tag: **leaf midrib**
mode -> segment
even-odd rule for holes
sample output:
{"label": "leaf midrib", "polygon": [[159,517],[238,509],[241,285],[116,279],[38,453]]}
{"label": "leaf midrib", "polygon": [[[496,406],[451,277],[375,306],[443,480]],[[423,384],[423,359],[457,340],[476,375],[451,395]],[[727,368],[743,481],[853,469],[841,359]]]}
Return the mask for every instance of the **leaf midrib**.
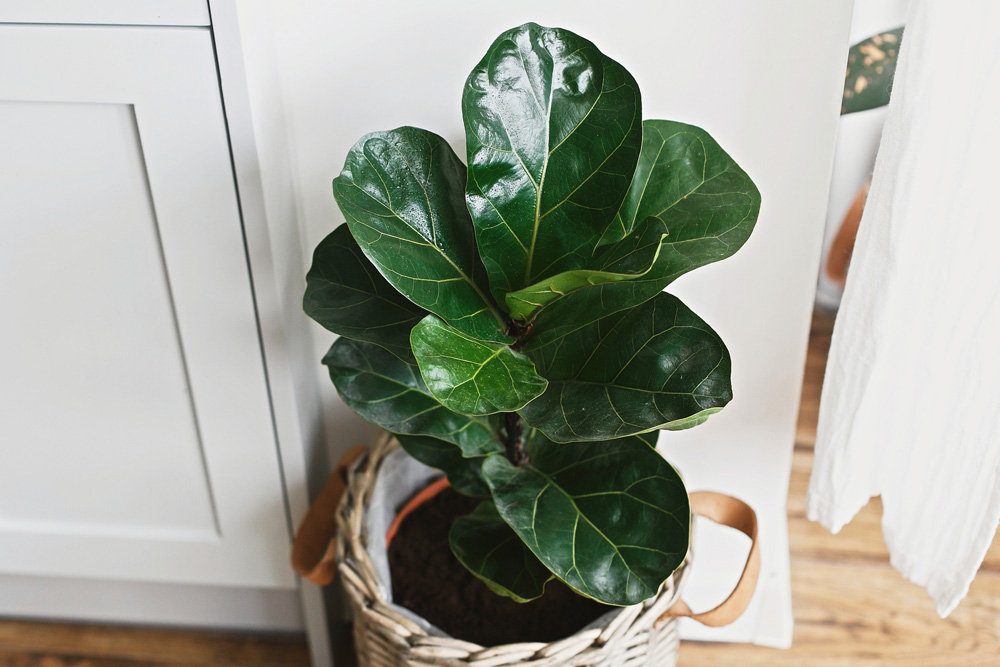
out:
{"label": "leaf midrib", "polygon": [[[568,379],[566,380],[549,380],[550,385],[557,385],[564,386],[570,384],[576,384],[593,385],[608,388],[613,388],[625,391],[666,396],[687,396],[700,398],[721,399],[725,397],[706,393],[669,391],[654,390],[644,389],[622,385],[603,382],[574,379]],[[698,386],[704,383],[707,377],[701,379]],[[715,366],[708,376],[712,374],[718,366]]]}
{"label": "leaf midrib", "polygon": [[[538,184],[534,186],[536,190],[534,217],[531,239],[528,251],[524,275],[522,281],[523,285],[531,285],[531,272],[540,223],[544,215],[541,214],[541,199],[550,159],[553,152],[574,134],[596,107],[605,92],[604,87],[605,68],[602,61],[602,77],[599,91],[591,106],[577,123],[556,146],[550,148],[551,138],[551,126],[552,100],[555,88],[554,82],[550,79],[547,104],[545,111],[545,154]],[[594,172],[581,182],[573,192],[577,190],[592,177],[615,152],[611,151]],[[560,57],[562,63],[571,56],[590,47],[584,46]],[[524,63],[523,56],[518,46],[518,51],[526,77],[530,78]],[[627,131],[618,147],[624,142],[628,135]],[[546,215],[559,206],[561,203],[544,214]],[[530,172],[525,169],[530,181]],[[555,77],[555,66],[551,75]],[[523,168],[524,164],[518,156]],[[510,136],[508,131],[508,140]]]}

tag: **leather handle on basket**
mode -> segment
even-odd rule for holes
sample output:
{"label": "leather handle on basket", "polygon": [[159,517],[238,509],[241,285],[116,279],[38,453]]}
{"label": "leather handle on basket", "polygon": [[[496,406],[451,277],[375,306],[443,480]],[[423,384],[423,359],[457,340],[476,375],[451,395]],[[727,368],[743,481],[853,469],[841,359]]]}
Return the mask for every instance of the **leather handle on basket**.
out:
{"label": "leather handle on basket", "polygon": [[326,483],[305,514],[294,537],[291,552],[291,561],[294,571],[300,576],[322,586],[329,584],[334,579],[336,568],[336,547],[332,539],[338,527],[337,512],[338,505],[347,485],[347,468],[365,451],[366,447],[355,447],[345,453]]}
{"label": "leather handle on basket", "polygon": [[742,615],[749,605],[755,590],[760,570],[760,555],[757,537],[757,519],[754,510],[741,500],[715,492],[701,491],[690,494],[691,507],[694,514],[707,518],[721,525],[736,529],[747,535],[751,540],[751,546],[745,567],[735,588],[726,600],[713,609],[695,614],[686,603],[679,600],[658,619],[655,625],[659,626],[669,618],[680,617],[689,617],[709,627],[718,627],[730,624]]}

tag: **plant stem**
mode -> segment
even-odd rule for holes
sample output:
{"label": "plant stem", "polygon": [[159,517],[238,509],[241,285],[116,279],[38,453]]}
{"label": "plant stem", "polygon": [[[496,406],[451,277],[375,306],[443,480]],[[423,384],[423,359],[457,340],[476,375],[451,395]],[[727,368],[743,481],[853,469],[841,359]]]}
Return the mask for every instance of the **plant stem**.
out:
{"label": "plant stem", "polygon": [[[528,461],[527,453],[524,448],[523,440],[525,425],[519,414],[515,412],[504,413],[505,445],[507,458],[516,466],[520,466]],[[523,327],[512,319],[508,319],[506,333],[516,339],[509,347],[516,352],[519,352],[526,336],[531,332],[532,324]]]}
{"label": "plant stem", "polygon": [[509,347],[513,350],[519,352],[527,337],[531,332],[534,325],[530,323],[526,326],[522,327],[512,320],[510,320],[506,332],[507,334],[516,338],[516,340]]}
{"label": "plant stem", "polygon": [[524,423],[517,413],[513,412],[504,414],[504,421],[506,436],[505,444],[507,457],[515,466],[519,466],[527,462],[527,454],[524,448],[523,438],[524,428]]}

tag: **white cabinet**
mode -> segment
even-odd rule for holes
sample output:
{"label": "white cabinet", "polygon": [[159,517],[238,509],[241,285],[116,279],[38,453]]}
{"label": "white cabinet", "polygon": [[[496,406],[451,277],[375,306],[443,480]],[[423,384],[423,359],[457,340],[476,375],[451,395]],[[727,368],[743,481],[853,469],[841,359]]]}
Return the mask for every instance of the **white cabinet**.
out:
{"label": "white cabinet", "polygon": [[29,24],[38,23],[65,24],[206,26],[211,24],[207,0],[0,0],[0,22]]}
{"label": "white cabinet", "polygon": [[0,179],[4,193],[0,212],[0,370],[0,572],[252,586],[295,587],[286,556],[288,533],[278,460],[211,39],[208,29],[0,25]]}
{"label": "white cabinet", "polygon": [[[212,37],[209,28],[23,24],[0,24],[0,591],[30,591],[26,581],[133,582],[141,586],[216,587],[233,591],[295,592],[298,586],[287,559],[290,532],[286,498]],[[6,595],[0,613],[17,612],[17,601]],[[50,610],[54,615],[73,616],[72,610]]]}

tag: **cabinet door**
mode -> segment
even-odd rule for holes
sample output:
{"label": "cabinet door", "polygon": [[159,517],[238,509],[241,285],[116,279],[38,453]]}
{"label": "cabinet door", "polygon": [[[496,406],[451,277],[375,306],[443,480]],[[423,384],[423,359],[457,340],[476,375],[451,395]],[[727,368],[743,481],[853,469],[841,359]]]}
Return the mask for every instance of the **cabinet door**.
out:
{"label": "cabinet door", "polygon": [[289,535],[277,451],[211,38],[208,29],[0,25],[0,573],[289,588],[296,586],[286,558]]}

